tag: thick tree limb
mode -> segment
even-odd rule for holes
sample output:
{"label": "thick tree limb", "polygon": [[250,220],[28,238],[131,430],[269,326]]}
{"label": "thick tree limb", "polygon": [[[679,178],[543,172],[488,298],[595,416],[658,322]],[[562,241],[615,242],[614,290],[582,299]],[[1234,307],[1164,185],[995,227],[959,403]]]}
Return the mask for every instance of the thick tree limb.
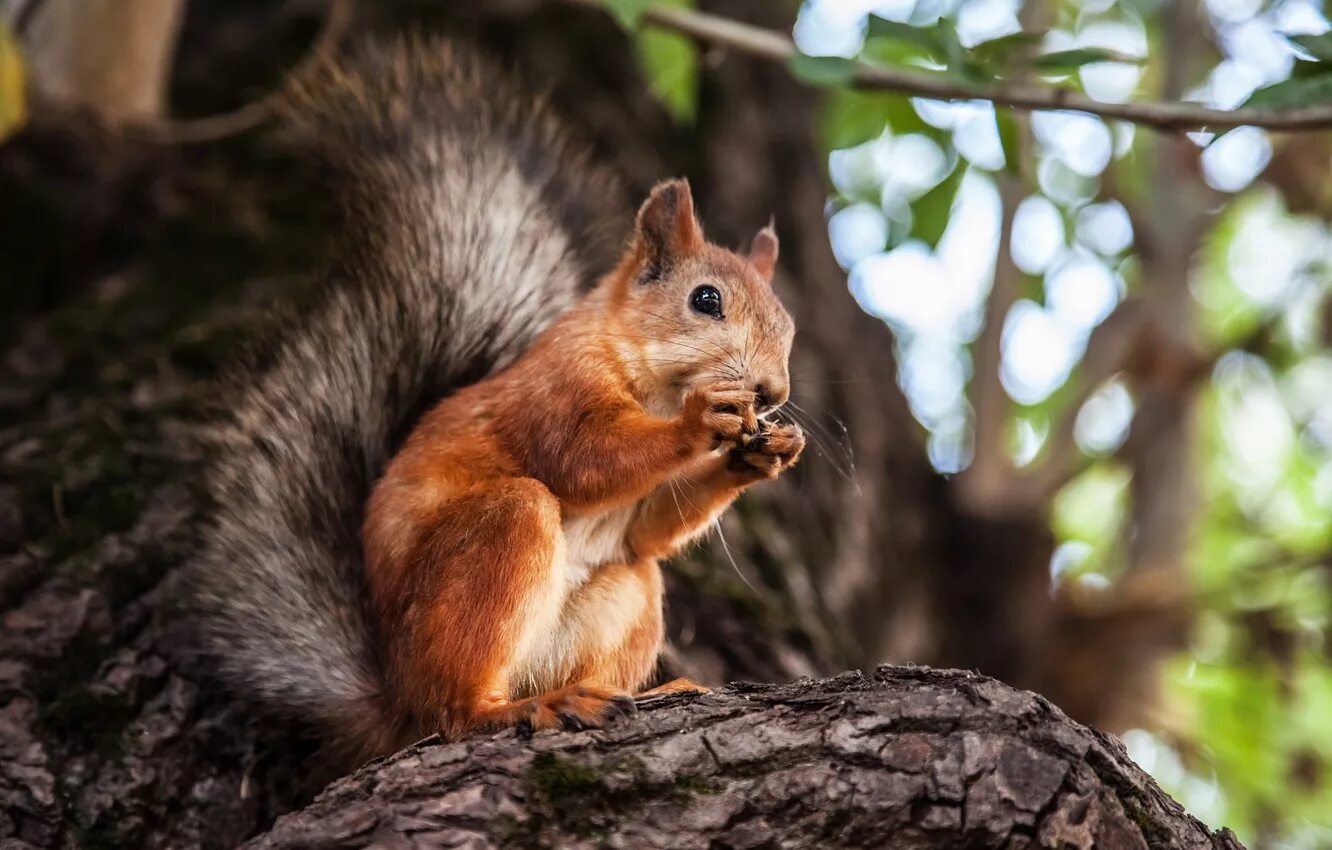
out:
{"label": "thick tree limb", "polygon": [[[848,84],[861,89],[878,89],[942,100],[979,99],[1021,110],[1070,110],[1081,111],[1165,130],[1224,129],[1247,125],[1287,131],[1312,131],[1332,127],[1332,106],[1315,105],[1284,109],[1243,108],[1234,110],[1220,110],[1186,102],[1152,101],[1113,103],[1094,100],[1071,90],[1047,86],[1007,83],[972,85],[925,71],[857,63]],[[800,53],[790,38],[780,33],[714,15],[673,7],[655,6],[643,11],[642,20],[650,25],[678,32],[702,42],[785,63]],[[601,7],[601,0],[565,0],[580,5]]]}
{"label": "thick tree limb", "polygon": [[776,846],[871,847],[1239,848],[1229,831],[1213,833],[1162,793],[1112,738],[1078,725],[1040,697],[967,672],[882,667],[871,678],[852,673],[826,680],[772,686],[736,685],[703,697],[678,696],[645,702],[639,716],[602,731],[545,733],[529,737],[514,731],[454,744],[426,741],[334,783],[307,809],[282,817],[270,832],[246,845],[254,850],[318,850],[349,847],[617,846],[686,848]]}

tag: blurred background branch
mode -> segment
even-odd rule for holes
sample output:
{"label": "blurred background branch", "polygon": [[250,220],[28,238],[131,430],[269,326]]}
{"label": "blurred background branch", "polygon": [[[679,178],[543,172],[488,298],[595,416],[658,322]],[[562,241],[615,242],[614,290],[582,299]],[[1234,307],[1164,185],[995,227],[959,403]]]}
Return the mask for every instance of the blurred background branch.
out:
{"label": "blurred background branch", "polygon": [[[811,81],[821,84],[843,84],[870,90],[881,90],[938,99],[984,99],[999,105],[1025,110],[1075,110],[1167,130],[1224,129],[1247,125],[1287,131],[1311,131],[1332,128],[1332,107],[1321,104],[1281,108],[1247,108],[1220,110],[1178,100],[1114,103],[1095,100],[1065,88],[963,81],[907,68],[892,68],[850,60],[816,63],[800,62],[802,55],[792,40],[781,33],[756,27],[721,16],[666,5],[612,4],[612,8],[628,6],[636,9],[633,20],[685,34],[707,44],[740,51],[774,61],[791,63]],[[1089,54],[1088,61],[1130,61],[1121,56]],[[602,7],[602,0],[564,0],[584,6]]]}
{"label": "blurred background branch", "polygon": [[[16,13],[14,30],[23,37],[35,90],[32,94],[64,109],[84,110],[106,124],[121,127],[126,133],[139,133],[158,143],[193,144],[215,141],[254,129],[273,117],[284,93],[281,87],[225,113],[189,119],[173,118],[164,111],[185,0],[136,0],[131,4],[94,0],[31,0]],[[329,0],[322,27],[301,62],[291,69],[290,76],[298,76],[331,55],[347,32],[352,14],[353,0]]]}

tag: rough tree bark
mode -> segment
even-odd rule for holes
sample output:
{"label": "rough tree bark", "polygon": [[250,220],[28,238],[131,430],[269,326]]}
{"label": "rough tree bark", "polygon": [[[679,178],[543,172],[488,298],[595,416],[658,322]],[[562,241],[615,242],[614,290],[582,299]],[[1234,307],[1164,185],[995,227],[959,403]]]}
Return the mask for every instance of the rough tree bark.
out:
{"label": "rough tree bark", "polygon": [[[279,814],[306,805],[325,780],[312,740],[295,724],[256,715],[178,651],[184,629],[172,616],[173,587],[205,510],[191,484],[200,459],[186,425],[212,393],[215,370],[261,327],[267,304],[300,299],[302,277],[319,250],[319,184],[255,137],[193,150],[126,149],[112,141],[113,157],[92,156],[59,125],[38,124],[0,154],[0,251],[21,304],[61,307],[25,324],[0,365],[0,841],[10,847],[229,847],[265,831]],[[706,55],[699,126],[680,133],[648,94],[621,32],[603,15],[508,0],[482,10],[429,3],[426,10],[462,36],[482,41],[552,87],[552,96],[641,189],[667,173],[692,176],[709,230],[723,241],[738,242],[775,212],[784,241],[784,293],[802,329],[795,370],[799,395],[842,418],[852,435],[858,472],[850,479],[815,455],[792,480],[743,502],[726,528],[732,554],[758,591],[728,579],[728,557],[716,547],[673,570],[670,609],[675,664],[708,678],[785,679],[888,659],[938,662],[948,629],[989,628],[997,641],[1008,613],[975,619],[1004,579],[988,529],[969,525],[929,466],[893,375],[891,337],[852,302],[825,239],[822,160],[812,134],[817,100],[777,68],[736,57]],[[609,742],[666,760],[668,741],[690,741],[689,724],[723,731],[722,743],[775,748],[768,782],[761,759],[713,768],[693,790],[696,800],[724,800],[712,787],[776,796],[801,788],[794,765],[805,755],[839,765],[843,779],[875,792],[843,803],[846,840],[905,815],[920,836],[935,829],[943,846],[964,846],[991,814],[953,826],[981,785],[959,798],[923,782],[925,767],[883,758],[939,759],[929,776],[963,762],[968,733],[1007,737],[1008,759],[1066,759],[1060,794],[1091,793],[1110,824],[1114,803],[1133,815],[1121,776],[1143,783],[1106,740],[1061,721],[1038,700],[975,678],[891,673],[875,684],[856,680],[750,692],[751,720],[731,716],[746,699],[738,690],[685,706],[669,700],[608,735],[537,737],[534,747],[584,747],[569,756],[614,758]],[[275,38],[313,32],[318,17],[293,28],[284,16],[309,5],[194,1],[189,6],[178,78],[216,97],[226,74],[206,48],[219,31],[258,55],[298,55]],[[363,771],[312,809],[379,784],[386,807],[407,811],[386,779],[445,753],[507,753],[520,766],[539,757],[514,736],[416,751]],[[905,718],[857,739],[792,748],[815,728],[881,713]],[[1059,799],[1018,831],[996,819],[993,834],[1031,842],[1059,836]],[[1148,806],[1149,841],[1207,839],[1200,827]],[[764,822],[799,838],[811,824],[764,814],[727,840],[757,842]],[[717,0],[721,11],[772,24],[781,10],[761,0]],[[1002,530],[1024,564],[1032,521]],[[684,787],[647,807],[688,810]],[[974,579],[967,607],[954,606],[955,587]],[[1033,801],[1020,782],[994,794]],[[1071,804],[1067,829],[1094,822]],[[848,755],[879,735],[886,750]],[[767,740],[768,728],[789,730],[786,744]],[[221,66],[254,63],[232,51]],[[653,729],[686,730],[648,742]],[[1096,758],[1114,770],[1087,773]]]}
{"label": "rough tree bark", "polygon": [[452,745],[427,740],[333,784],[304,810],[282,817],[270,832],[247,845],[252,850],[329,850],[354,847],[525,846],[695,848],[732,847],[1069,848],[1239,848],[1229,831],[1214,833],[1187,815],[1129,760],[1117,740],[1075,724],[1044,699],[975,674],[882,666],[869,678],[856,673],[781,686],[736,685],[703,697],[679,696],[645,701],[638,717],[598,732],[511,733]]}

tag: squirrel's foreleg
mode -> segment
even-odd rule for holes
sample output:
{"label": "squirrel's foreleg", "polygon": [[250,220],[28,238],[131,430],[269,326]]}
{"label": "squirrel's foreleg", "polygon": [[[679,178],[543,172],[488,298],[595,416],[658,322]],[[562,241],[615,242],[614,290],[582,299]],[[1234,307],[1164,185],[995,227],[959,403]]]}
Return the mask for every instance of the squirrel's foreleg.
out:
{"label": "squirrel's foreleg", "polygon": [[518,441],[524,448],[528,467],[567,507],[584,508],[632,502],[647,496],[654,488],[721,442],[736,442],[756,432],[759,426],[753,409],[755,393],[734,382],[721,382],[692,391],[680,416],[670,420],[651,415],[634,402],[620,400],[571,418],[566,427],[537,427],[523,434]]}
{"label": "squirrel's foreleg", "polygon": [[628,536],[629,547],[638,557],[668,558],[703,532],[744,489],[759,481],[774,477],[795,463],[804,447],[804,437],[797,425],[769,425],[765,424],[759,434],[745,441],[743,446],[703,458],[660,486],[641,502]]}
{"label": "squirrel's foreleg", "polygon": [[747,483],[728,469],[728,453],[709,456],[658,487],[640,503],[627,537],[629,549],[639,557],[663,558],[669,557],[702,533],[739,494]]}

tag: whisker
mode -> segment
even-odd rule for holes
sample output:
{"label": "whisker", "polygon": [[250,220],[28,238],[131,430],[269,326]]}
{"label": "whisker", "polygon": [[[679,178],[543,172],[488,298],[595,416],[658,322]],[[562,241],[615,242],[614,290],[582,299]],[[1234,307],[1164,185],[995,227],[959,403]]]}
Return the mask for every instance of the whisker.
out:
{"label": "whisker", "polygon": [[[735,362],[735,353],[721,344],[709,339],[698,340],[716,349],[722,355],[730,358],[735,365],[742,365]],[[654,311],[644,309],[644,312],[648,315],[659,319],[666,323],[672,320],[670,318]]]}
{"label": "whisker", "polygon": [[753,332],[752,325],[746,328],[746,339],[745,362],[747,366],[752,363],[752,359],[758,351],[759,343],[759,339]]}
{"label": "whisker", "polygon": [[673,479],[668,479],[667,482],[674,501],[681,524],[685,525],[685,518],[683,510],[680,504],[679,497],[677,492],[675,483]]}
{"label": "whisker", "polygon": [[[721,344],[709,339],[702,339],[697,340],[716,349],[719,354],[724,357],[736,368],[738,372],[743,372],[743,364],[737,361],[735,353],[731,350]],[[666,317],[653,311],[645,310],[648,315],[655,317],[663,321],[671,321]]]}
{"label": "whisker", "polygon": [[814,386],[861,385],[875,383],[872,379],[866,378],[836,380],[832,379],[825,379],[792,375],[791,380],[792,384],[798,384]]}
{"label": "whisker", "polygon": [[781,410],[808,432],[812,442],[819,454],[830,461],[839,475],[849,480],[855,481],[855,470],[854,455],[846,427],[837,416],[829,414],[829,417],[840,431],[840,435],[834,433],[824,422],[792,400],[788,400]]}
{"label": "whisker", "polygon": [[677,346],[695,351],[706,356],[712,356],[705,350],[678,340],[667,339],[643,335],[644,334],[620,334],[603,332],[602,336],[611,337],[616,337],[629,339],[654,341]]}
{"label": "whisker", "polygon": [[759,596],[760,591],[750,581],[740,569],[734,557],[730,547],[724,536],[719,515],[712,523],[722,544],[723,550],[735,573],[748,588],[752,592]]}
{"label": "whisker", "polygon": [[698,363],[680,358],[656,357],[626,358],[620,362],[628,364],[669,365],[714,367],[727,369],[731,374],[726,377],[737,381],[741,374],[723,360],[696,348],[705,358]]}

